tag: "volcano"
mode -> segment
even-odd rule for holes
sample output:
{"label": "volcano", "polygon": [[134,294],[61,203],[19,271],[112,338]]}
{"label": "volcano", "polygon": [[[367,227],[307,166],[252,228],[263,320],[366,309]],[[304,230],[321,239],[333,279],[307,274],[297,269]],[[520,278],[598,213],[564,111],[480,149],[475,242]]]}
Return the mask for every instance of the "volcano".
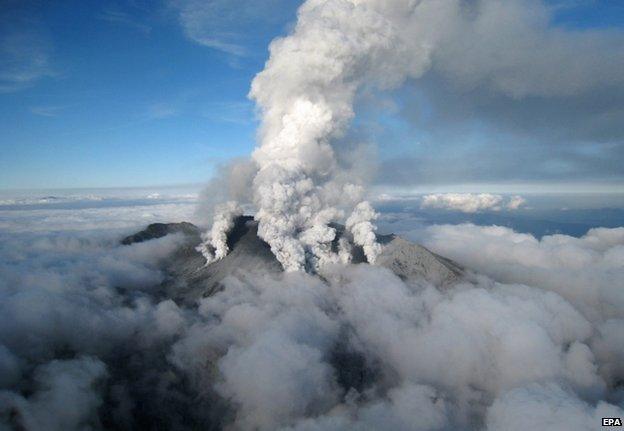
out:
{"label": "volcano", "polygon": [[[189,222],[175,223],[158,223],[149,225],[146,229],[123,239],[122,244],[127,245],[162,237],[171,234],[183,235],[184,239],[183,243],[163,264],[163,269],[167,276],[165,281],[161,286],[161,295],[182,304],[192,305],[200,298],[210,296],[222,288],[222,282],[227,276],[249,277],[255,274],[280,273],[283,269],[268,245],[257,235],[258,223],[250,216],[238,216],[228,235],[227,243],[230,251],[226,257],[207,265],[204,256],[195,249],[202,242],[199,228]],[[442,289],[453,284],[460,279],[464,272],[462,267],[451,260],[436,254],[422,246],[395,235],[378,235],[376,240],[383,245],[383,251],[377,258],[376,265],[386,268],[405,281],[415,281],[424,280]],[[352,264],[366,264],[366,258],[361,247],[352,246]],[[334,224],[337,233],[333,246],[337,248],[339,239],[348,234],[342,225]]]}

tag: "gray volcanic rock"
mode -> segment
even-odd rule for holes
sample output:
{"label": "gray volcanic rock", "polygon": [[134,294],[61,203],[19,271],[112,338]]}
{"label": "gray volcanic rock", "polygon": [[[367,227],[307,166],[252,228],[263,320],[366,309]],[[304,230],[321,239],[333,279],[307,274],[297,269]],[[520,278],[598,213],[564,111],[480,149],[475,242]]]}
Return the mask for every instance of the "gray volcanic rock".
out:
{"label": "gray volcanic rock", "polygon": [[[201,240],[198,228],[190,223],[158,224],[151,225],[145,230],[124,239],[122,244],[130,244],[164,236],[170,233],[183,233],[188,240],[165,262],[164,269],[168,276],[162,287],[164,296],[189,305],[195,303],[197,299],[211,295],[219,289],[224,278],[230,275],[248,277],[254,274],[279,273],[283,269],[271,251],[269,245],[257,236],[257,224],[251,216],[240,216],[236,220],[233,228],[228,235],[229,254],[224,258],[207,266],[204,258],[196,249]],[[378,235],[378,240],[384,247],[375,264],[389,269],[404,280],[424,279],[441,288],[454,283],[461,277],[463,270],[457,263],[433,253],[421,246],[394,235]],[[352,251],[353,263],[364,263],[366,259],[361,248],[356,246]],[[334,246],[342,235],[346,235],[343,226],[336,224],[337,236]]]}
{"label": "gray volcanic rock", "polygon": [[438,255],[430,251],[424,247],[406,240],[397,236],[393,236],[391,240],[384,245],[383,251],[377,259],[376,264],[387,268],[404,280],[416,279],[422,277],[436,286],[441,287],[449,286],[455,282],[461,277],[463,270],[459,265],[451,260]]}

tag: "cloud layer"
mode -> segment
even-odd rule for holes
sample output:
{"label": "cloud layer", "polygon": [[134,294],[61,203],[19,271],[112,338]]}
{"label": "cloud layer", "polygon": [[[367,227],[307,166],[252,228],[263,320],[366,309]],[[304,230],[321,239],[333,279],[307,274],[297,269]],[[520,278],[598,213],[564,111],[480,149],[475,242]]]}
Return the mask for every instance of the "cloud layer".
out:
{"label": "cloud layer", "polygon": [[505,227],[491,226],[480,227],[468,224],[434,226],[426,228],[420,240],[431,249],[483,273],[505,282],[535,285],[556,291],[588,315],[597,318],[622,317],[620,313],[624,305],[624,292],[622,283],[624,255],[624,228],[611,229],[599,228],[592,229],[580,239],[564,235],[547,235],[538,240],[533,235],[518,233]]}
{"label": "cloud layer", "polygon": [[421,208],[430,208],[455,210],[467,213],[474,213],[479,211],[490,210],[498,211],[504,208],[508,210],[516,210],[522,206],[526,201],[520,196],[511,196],[506,203],[502,201],[504,196],[486,193],[477,194],[465,193],[447,193],[443,194],[434,194],[424,195],[421,199]]}
{"label": "cloud layer", "polygon": [[505,228],[437,225],[410,234],[435,251],[485,275],[471,274],[454,286],[441,289],[422,280],[403,281],[385,269],[367,265],[327,265],[320,277],[302,273],[264,274],[240,272],[225,279],[223,289],[189,307],[169,300],[158,286],[165,276],[159,266],[184,240],[176,235],[129,246],[120,246],[117,230],[24,232],[19,230],[0,236],[0,385],[0,423],[9,428],[57,430],[114,428],[143,429],[158,426],[169,429],[360,430],[387,428],[402,430],[515,430],[541,427],[555,420],[561,429],[594,429],[603,416],[622,417],[624,399],[619,383],[624,377],[624,289],[624,229],[593,229],[580,239],[558,234],[540,239]]}

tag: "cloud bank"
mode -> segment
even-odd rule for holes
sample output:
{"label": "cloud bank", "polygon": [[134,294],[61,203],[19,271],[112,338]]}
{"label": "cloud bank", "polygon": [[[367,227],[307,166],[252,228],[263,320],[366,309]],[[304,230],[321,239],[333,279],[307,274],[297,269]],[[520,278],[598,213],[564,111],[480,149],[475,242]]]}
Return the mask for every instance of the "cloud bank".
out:
{"label": "cloud bank", "polygon": [[166,275],[158,268],[185,240],[177,235],[121,247],[119,231],[60,231],[3,233],[0,239],[0,379],[0,424],[7,428],[58,430],[164,427],[168,429],[299,430],[364,430],[390,427],[400,430],[517,430],[557,422],[563,429],[596,429],[602,416],[622,417],[624,401],[620,383],[624,377],[624,298],[622,294],[624,235],[623,229],[593,229],[580,239],[558,234],[538,239],[504,228],[463,225],[431,227],[411,233],[430,248],[486,275],[471,274],[454,286],[440,288],[421,280],[403,281],[387,270],[369,265],[325,265],[320,277],[304,273],[262,274],[240,271],[226,279],[222,290],[191,305],[176,304],[159,288]]}
{"label": "cloud bank", "polygon": [[531,235],[519,233],[505,227],[493,226],[482,227],[467,224],[434,226],[426,228],[420,240],[431,249],[501,281],[534,285],[554,290],[588,314],[595,314],[595,318],[621,317],[620,311],[624,303],[624,293],[622,281],[624,242],[624,228],[611,229],[599,228],[592,229],[580,238],[563,235],[547,235],[538,240]]}
{"label": "cloud bank", "polygon": [[421,202],[421,208],[430,208],[455,210],[467,213],[473,213],[486,210],[500,211],[501,209],[516,210],[522,206],[526,201],[520,196],[511,196],[507,202],[503,202],[503,196],[486,193],[477,194],[465,193],[447,193],[445,194],[431,194],[423,196]]}

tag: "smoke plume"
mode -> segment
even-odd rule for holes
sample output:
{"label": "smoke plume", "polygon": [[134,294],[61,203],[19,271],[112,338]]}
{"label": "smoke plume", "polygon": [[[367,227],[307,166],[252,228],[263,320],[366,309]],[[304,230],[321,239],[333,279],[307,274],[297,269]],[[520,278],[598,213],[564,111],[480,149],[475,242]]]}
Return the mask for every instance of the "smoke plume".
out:
{"label": "smoke plume", "polygon": [[215,206],[215,214],[210,232],[204,235],[204,242],[197,248],[206,259],[206,264],[209,264],[226,256],[229,250],[227,243],[227,235],[234,225],[234,219],[238,216],[242,214],[242,209],[235,201],[230,201],[226,203]]}
{"label": "smoke plume", "polygon": [[[255,216],[259,223],[259,234],[271,247],[272,251],[287,271],[318,268],[319,263],[334,261],[330,245],[336,234],[330,223],[350,217],[356,241],[365,246],[369,260],[373,262],[379,246],[375,245],[371,221],[375,214],[370,205],[362,201],[362,190],[354,179],[343,176],[333,143],[344,135],[354,114],[354,99],[362,88],[388,89],[398,85],[409,76],[417,77],[422,74],[429,62],[428,40],[405,30],[416,28],[412,18],[419,4],[411,1],[393,2],[336,0],[332,1],[309,0],[299,10],[296,26],[289,36],[272,41],[266,67],[253,80],[250,96],[258,105],[262,122],[258,137],[259,145],[252,155],[259,171],[253,181],[253,202],[257,211]],[[343,210],[345,206],[354,211],[351,215]]]}

